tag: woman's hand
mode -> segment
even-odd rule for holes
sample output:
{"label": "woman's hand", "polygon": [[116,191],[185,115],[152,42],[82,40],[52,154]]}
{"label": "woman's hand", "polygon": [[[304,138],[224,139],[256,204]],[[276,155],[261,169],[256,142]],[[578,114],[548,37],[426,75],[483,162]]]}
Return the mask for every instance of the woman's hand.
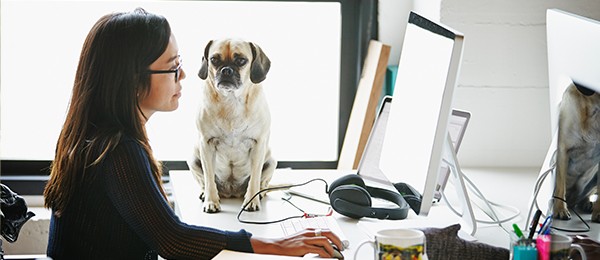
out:
{"label": "woman's hand", "polygon": [[296,256],[303,256],[309,253],[318,254],[320,257],[329,258],[333,257],[335,248],[334,250],[332,243],[341,251],[343,247],[342,243],[338,236],[327,229],[306,229],[293,235],[277,239],[256,238],[252,236],[251,241],[254,253]]}

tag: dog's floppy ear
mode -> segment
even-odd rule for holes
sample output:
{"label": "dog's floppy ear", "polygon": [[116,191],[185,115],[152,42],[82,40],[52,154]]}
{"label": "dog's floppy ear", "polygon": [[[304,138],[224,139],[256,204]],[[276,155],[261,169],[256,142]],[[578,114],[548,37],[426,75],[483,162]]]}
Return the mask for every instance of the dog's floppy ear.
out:
{"label": "dog's floppy ear", "polygon": [[580,93],[586,96],[590,96],[594,94],[595,92],[595,91],[584,86],[575,82],[573,82],[573,83],[577,89]]}
{"label": "dog's floppy ear", "polygon": [[251,65],[250,78],[253,83],[259,83],[265,80],[267,74],[270,68],[270,61],[268,57],[267,57],[259,46],[251,42],[249,42],[252,51],[253,59]]}
{"label": "dog's floppy ear", "polygon": [[208,61],[209,63],[208,54],[209,51],[211,44],[212,46],[213,40],[209,41],[205,48],[204,55],[202,58],[202,62],[201,67],[199,71],[198,76],[203,80],[205,80],[207,78],[208,72]]}

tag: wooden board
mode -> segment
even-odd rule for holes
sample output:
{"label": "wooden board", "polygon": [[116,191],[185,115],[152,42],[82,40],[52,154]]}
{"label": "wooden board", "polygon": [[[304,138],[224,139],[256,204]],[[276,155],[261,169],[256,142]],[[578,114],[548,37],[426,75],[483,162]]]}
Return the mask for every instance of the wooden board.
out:
{"label": "wooden board", "polygon": [[351,112],[338,163],[338,169],[345,170],[357,169],[359,163],[372,128],[376,115],[377,108],[382,96],[382,88],[390,54],[391,46],[387,45],[375,40],[370,40],[367,54]]}

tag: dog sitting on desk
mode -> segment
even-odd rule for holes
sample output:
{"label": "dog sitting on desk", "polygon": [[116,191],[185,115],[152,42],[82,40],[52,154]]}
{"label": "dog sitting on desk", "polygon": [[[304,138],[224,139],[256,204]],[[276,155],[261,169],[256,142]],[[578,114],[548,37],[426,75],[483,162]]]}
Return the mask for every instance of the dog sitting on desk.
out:
{"label": "dog sitting on desk", "polygon": [[600,222],[600,202],[590,202],[589,197],[598,192],[600,184],[600,103],[600,94],[578,84],[574,83],[567,87],[561,101],[559,111],[559,122],[558,147],[553,209],[554,217],[558,219],[571,219],[568,207],[581,209],[584,213],[592,213],[592,222]]}
{"label": "dog sitting on desk", "polygon": [[201,67],[198,74],[205,82],[203,98],[197,120],[198,138],[194,152],[194,157],[190,165],[193,175],[199,183],[202,190],[200,196],[203,201],[203,212],[211,213],[220,212],[220,197],[244,197],[243,205],[247,205],[245,209],[251,211],[259,210],[260,196],[252,198],[258,191],[267,187],[278,163],[272,158],[269,145],[270,127],[270,113],[261,83],[265,79],[270,67],[270,61],[260,47],[254,43],[240,40],[224,39],[210,41],[205,48]]}

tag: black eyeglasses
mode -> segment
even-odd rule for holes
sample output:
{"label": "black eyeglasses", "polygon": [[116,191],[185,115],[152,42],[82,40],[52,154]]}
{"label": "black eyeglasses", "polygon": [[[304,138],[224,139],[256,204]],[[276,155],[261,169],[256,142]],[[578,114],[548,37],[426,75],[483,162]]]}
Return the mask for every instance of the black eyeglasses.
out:
{"label": "black eyeglasses", "polygon": [[182,59],[178,57],[179,59],[179,63],[177,67],[175,69],[171,70],[148,70],[147,72],[151,74],[159,74],[174,73],[175,75],[175,82],[178,82],[180,75],[180,71],[182,64]]}

